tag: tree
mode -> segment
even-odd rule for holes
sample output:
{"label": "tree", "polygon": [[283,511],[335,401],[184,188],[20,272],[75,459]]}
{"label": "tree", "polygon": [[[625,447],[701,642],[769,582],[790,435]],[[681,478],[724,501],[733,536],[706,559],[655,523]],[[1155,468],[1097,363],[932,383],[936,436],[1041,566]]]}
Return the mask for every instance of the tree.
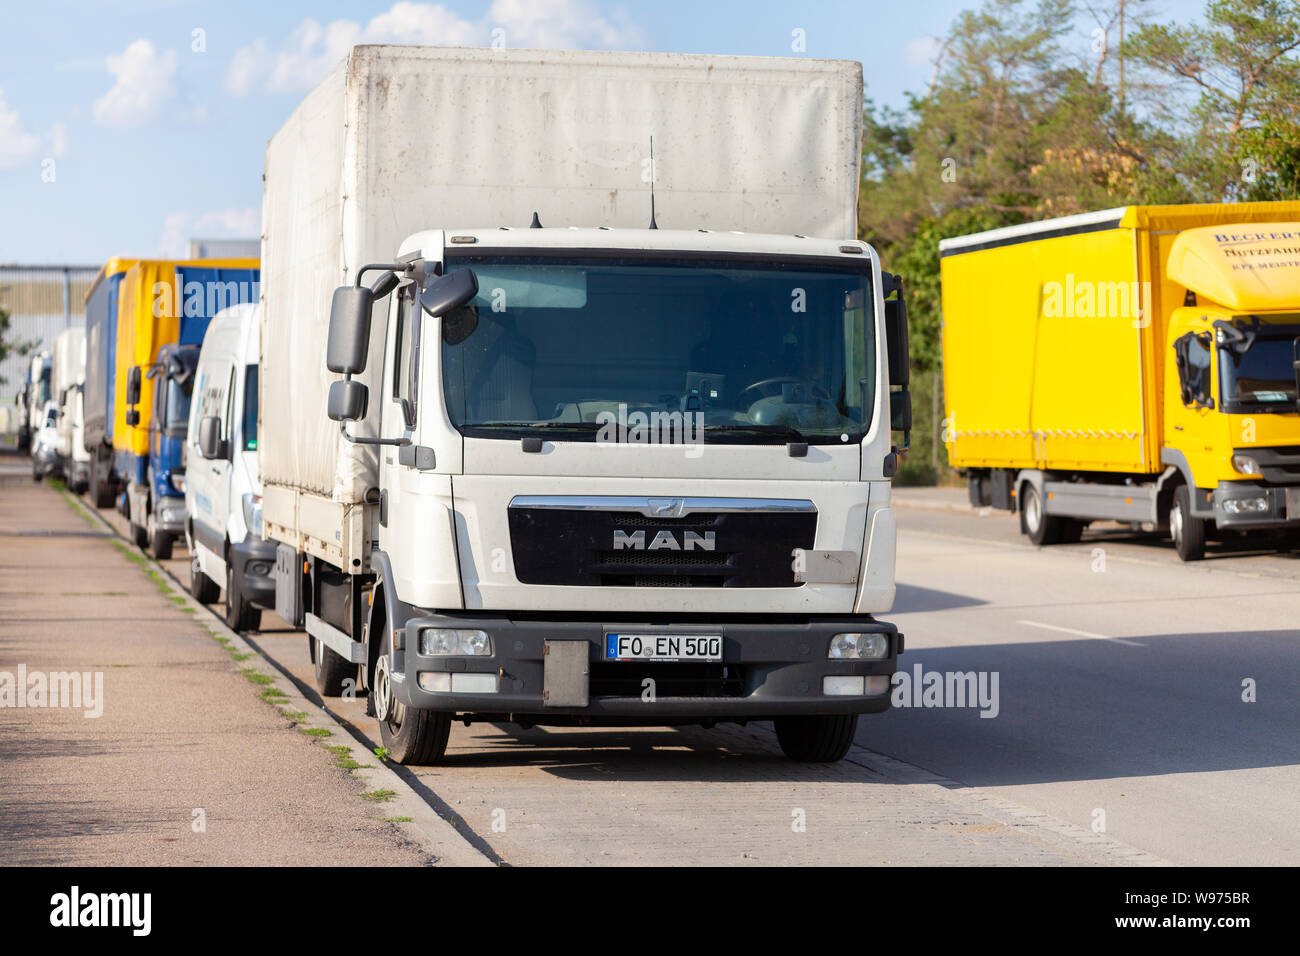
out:
{"label": "tree", "polygon": [[1300,152],[1300,116],[1296,115],[1300,92],[1300,6],[1292,0],[1210,0],[1203,25],[1149,25],[1133,36],[1129,55],[1154,78],[1152,110],[1169,129],[1178,131],[1185,147],[1177,170],[1199,197],[1209,200],[1270,199],[1295,198]]}
{"label": "tree", "polygon": [[[26,356],[34,350],[38,343],[33,340],[14,339],[12,335],[11,320],[11,313],[0,306],[0,365],[11,355],[20,356]],[[6,379],[0,375],[0,384],[8,384]]]}

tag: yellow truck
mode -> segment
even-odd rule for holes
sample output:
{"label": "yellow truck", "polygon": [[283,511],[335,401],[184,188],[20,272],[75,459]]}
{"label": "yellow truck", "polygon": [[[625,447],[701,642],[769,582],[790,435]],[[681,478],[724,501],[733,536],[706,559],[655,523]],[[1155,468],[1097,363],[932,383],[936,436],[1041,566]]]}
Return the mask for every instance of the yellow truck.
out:
{"label": "yellow truck", "polygon": [[940,242],[943,317],[944,435],[950,462],[967,477],[972,505],[1019,511],[1021,530],[1037,545],[1077,541],[1090,521],[1112,520],[1170,534],[1182,560],[1203,558],[1207,535],[1300,528],[1300,414],[1297,407],[1300,348],[1300,202],[1124,207],[951,238]]}

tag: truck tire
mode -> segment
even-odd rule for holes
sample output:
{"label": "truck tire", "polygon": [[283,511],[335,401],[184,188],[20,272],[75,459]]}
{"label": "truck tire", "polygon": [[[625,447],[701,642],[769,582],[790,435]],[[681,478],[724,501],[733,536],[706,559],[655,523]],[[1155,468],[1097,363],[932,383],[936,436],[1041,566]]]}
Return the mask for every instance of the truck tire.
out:
{"label": "truck tire", "polygon": [[379,722],[381,741],[391,760],[403,765],[426,766],[440,764],[444,759],[453,713],[410,708],[403,705],[393,698],[387,674],[387,666],[391,637],[386,626],[382,626],[384,636],[375,670],[374,685],[370,692]]}
{"label": "truck tire", "polygon": [[1020,521],[1021,531],[1036,545],[1041,546],[1059,543],[1063,540],[1063,522],[1068,519],[1046,515],[1040,493],[1033,484],[1027,483],[1023,486],[1020,498]]}
{"label": "truck tire", "polygon": [[1204,558],[1206,541],[1206,520],[1192,516],[1190,505],[1190,493],[1186,485],[1180,485],[1175,489],[1169,519],[1170,533],[1179,557],[1184,562],[1200,560]]}
{"label": "truck tire", "polygon": [[312,654],[314,662],[317,689],[323,697],[341,697],[345,691],[344,682],[349,679],[355,682],[357,677],[357,668],[314,636],[309,635],[309,639],[312,643]]}
{"label": "truck tire", "polygon": [[149,548],[151,555],[158,560],[168,560],[172,558],[173,554],[174,535],[169,532],[154,530],[150,537]]}
{"label": "truck tire", "polygon": [[233,562],[228,557],[226,576],[225,621],[228,627],[237,632],[255,631],[259,629],[261,621],[261,610],[247,601],[239,585],[239,579],[234,570]]}
{"label": "truck tire", "polygon": [[111,485],[103,481],[100,465],[96,459],[91,461],[88,494],[93,505],[98,509],[107,509],[113,507],[114,497]]}
{"label": "truck tire", "polygon": [[146,529],[130,522],[130,536],[133,543],[142,550],[148,550],[148,534]]}
{"label": "truck tire", "polygon": [[189,593],[201,603],[207,605],[215,603],[220,595],[219,586],[200,569],[199,560],[197,553],[191,553]]}
{"label": "truck tire", "polygon": [[858,718],[856,714],[844,715],[784,717],[773,720],[779,744],[787,758],[802,762],[835,762],[841,760],[851,747],[857,728]]}

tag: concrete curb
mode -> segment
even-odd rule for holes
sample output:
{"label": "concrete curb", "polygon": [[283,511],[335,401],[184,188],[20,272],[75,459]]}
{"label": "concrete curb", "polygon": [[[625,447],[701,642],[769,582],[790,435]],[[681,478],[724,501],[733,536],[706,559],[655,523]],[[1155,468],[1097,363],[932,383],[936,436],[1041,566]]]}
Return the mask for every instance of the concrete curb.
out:
{"label": "concrete curb", "polygon": [[[242,662],[232,662],[234,669],[270,677],[270,683],[258,682],[263,689],[275,688],[284,699],[267,702],[306,735],[318,737],[332,747],[347,747],[347,752],[335,751],[336,765],[350,761],[362,765],[348,772],[367,785],[367,792],[392,791],[393,797],[382,802],[386,817],[406,817],[410,820],[396,823],[405,837],[423,848],[439,865],[462,866],[492,866],[497,865],[427,803],[399,774],[376,756],[324,707],[310,701],[283,667],[263,649],[248,643],[241,635],[227,627],[225,621],[191,596],[187,586],[151,557],[130,544],[108,521],[64,489],[59,489],[66,502],[116,540],[124,542],[153,571],[173,583],[198,621],[216,636],[226,638],[227,646],[251,656]],[[307,720],[296,719],[305,712]],[[328,735],[311,731],[328,731]]]}

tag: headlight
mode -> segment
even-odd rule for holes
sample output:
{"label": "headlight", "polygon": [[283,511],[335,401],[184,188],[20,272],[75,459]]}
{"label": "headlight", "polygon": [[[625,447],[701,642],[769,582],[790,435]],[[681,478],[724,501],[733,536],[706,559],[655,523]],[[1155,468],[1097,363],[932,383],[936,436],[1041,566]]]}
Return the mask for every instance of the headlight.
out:
{"label": "headlight", "polygon": [[1232,467],[1239,473],[1243,475],[1256,476],[1262,476],[1262,473],[1256,460],[1252,456],[1241,454],[1233,454],[1231,461]]}
{"label": "headlight", "polygon": [[181,494],[185,494],[186,486],[185,476],[184,472],[172,472],[169,477],[169,481],[172,487]]}
{"label": "headlight", "polygon": [[251,535],[261,539],[263,530],[262,513],[262,496],[247,493],[243,497],[243,511],[247,529]]}
{"label": "headlight", "polygon": [[841,633],[832,638],[828,652],[828,659],[844,659],[877,660],[887,658],[889,651],[889,637],[883,633]]}
{"label": "headlight", "polygon": [[420,634],[420,654],[428,656],[490,656],[492,652],[491,640],[487,634],[480,630],[431,628],[422,630]]}
{"label": "headlight", "polygon": [[1228,514],[1234,514],[1263,513],[1269,510],[1268,500],[1263,497],[1255,497],[1251,498],[1231,498],[1223,501],[1223,510]]}

